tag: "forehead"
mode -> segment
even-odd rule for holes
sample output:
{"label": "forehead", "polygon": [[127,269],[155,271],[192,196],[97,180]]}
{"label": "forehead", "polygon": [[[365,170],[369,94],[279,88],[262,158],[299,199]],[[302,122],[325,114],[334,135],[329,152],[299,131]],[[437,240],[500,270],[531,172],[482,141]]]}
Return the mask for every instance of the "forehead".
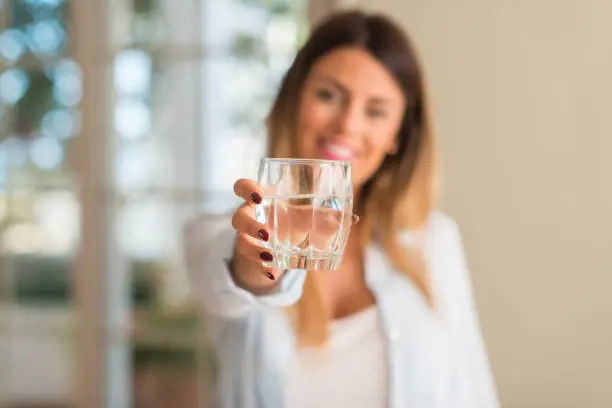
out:
{"label": "forehead", "polygon": [[320,58],[316,61],[311,70],[310,75],[313,79],[323,80],[329,78],[338,81],[352,93],[367,94],[396,99],[403,99],[403,93],[398,83],[386,67],[366,50],[360,47],[347,47],[334,50]]}

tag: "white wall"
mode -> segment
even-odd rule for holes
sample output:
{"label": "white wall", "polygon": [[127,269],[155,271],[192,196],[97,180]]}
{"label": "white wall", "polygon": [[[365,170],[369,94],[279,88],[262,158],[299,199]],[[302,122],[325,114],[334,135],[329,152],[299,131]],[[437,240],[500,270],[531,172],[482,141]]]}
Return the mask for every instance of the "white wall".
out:
{"label": "white wall", "polygon": [[603,408],[612,406],[612,192],[612,121],[606,119],[612,108],[612,3],[608,0],[426,0],[345,0],[345,4],[388,12],[400,20],[411,33],[421,51],[429,77],[445,163],[445,194],[443,205],[461,224],[470,262],[486,340],[504,407],[537,408]]}

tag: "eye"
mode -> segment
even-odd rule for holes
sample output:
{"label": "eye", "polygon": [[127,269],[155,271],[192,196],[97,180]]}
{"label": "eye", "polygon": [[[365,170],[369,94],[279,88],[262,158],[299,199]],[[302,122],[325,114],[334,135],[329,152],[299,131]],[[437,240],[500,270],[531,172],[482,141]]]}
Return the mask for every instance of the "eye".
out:
{"label": "eye", "polygon": [[324,101],[330,101],[335,100],[336,96],[334,92],[328,89],[318,89],[316,92],[316,96],[319,100]]}
{"label": "eye", "polygon": [[367,110],[367,114],[369,117],[378,118],[386,117],[387,116],[387,112],[386,111],[381,109],[376,109],[372,108]]}

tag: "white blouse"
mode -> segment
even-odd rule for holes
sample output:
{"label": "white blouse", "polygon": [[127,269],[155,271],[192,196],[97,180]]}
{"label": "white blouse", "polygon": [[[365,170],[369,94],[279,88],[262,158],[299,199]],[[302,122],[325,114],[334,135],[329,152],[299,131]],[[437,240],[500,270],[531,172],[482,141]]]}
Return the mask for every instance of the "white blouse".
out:
{"label": "white blouse", "polygon": [[353,315],[336,320],[331,324],[329,342],[325,348],[304,348],[298,350],[288,374],[286,386],[286,407],[299,408],[333,408],[340,407],[363,408],[382,408],[387,406],[386,383],[386,359],[385,341],[378,308],[373,306]]}
{"label": "white blouse", "polygon": [[229,217],[199,219],[186,230],[186,253],[194,290],[204,309],[206,329],[218,358],[217,394],[219,406],[225,408],[265,408],[326,407],[451,408],[498,408],[499,404],[478,322],[478,318],[459,230],[455,222],[444,214],[435,211],[422,231],[402,231],[398,238],[407,248],[419,244],[427,260],[436,307],[430,308],[413,282],[395,268],[383,249],[374,241],[367,247],[364,254],[366,284],[376,298],[376,310],[337,323],[327,355],[304,351],[295,346],[295,336],[288,320],[285,308],[296,303],[301,295],[307,272],[299,270],[289,270],[279,283],[278,292],[263,296],[257,296],[237,286],[233,280],[227,266],[234,250],[235,234]]}

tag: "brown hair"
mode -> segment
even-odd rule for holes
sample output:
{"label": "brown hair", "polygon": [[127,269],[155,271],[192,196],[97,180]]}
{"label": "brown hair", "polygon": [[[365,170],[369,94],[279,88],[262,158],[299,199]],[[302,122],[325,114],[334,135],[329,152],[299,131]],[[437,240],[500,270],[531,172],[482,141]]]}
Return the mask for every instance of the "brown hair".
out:
{"label": "brown hair", "polygon": [[[387,68],[401,87],[406,100],[406,108],[398,136],[398,148],[395,154],[387,156],[374,175],[362,188],[356,211],[363,221],[364,244],[371,240],[375,229],[377,238],[396,268],[406,274],[419,289],[429,304],[433,303],[431,290],[423,255],[418,248],[404,248],[399,241],[400,232],[405,229],[417,229],[423,227],[436,200],[436,162],[434,141],[425,93],[423,75],[414,50],[407,36],[401,28],[387,17],[377,14],[371,15],[358,11],[346,11],[334,14],[315,27],[307,42],[299,51],[292,65],[283,79],[279,92],[268,119],[268,156],[273,157],[286,157],[295,156],[293,141],[300,93],[311,68],[317,59],[337,48],[355,46],[363,47]],[[303,344],[321,344],[326,340],[328,322],[316,283],[308,273],[302,297],[293,309],[295,313],[299,340]]]}

